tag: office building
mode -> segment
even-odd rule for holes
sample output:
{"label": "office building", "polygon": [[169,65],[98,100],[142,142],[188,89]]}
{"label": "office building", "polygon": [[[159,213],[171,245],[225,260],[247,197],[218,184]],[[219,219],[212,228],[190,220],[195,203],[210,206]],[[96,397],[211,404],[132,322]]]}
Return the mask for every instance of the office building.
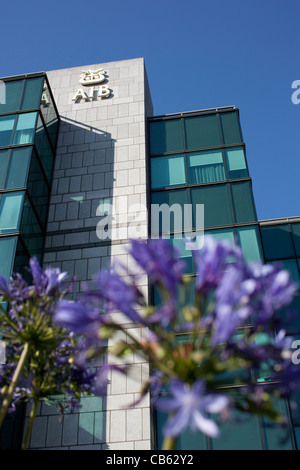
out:
{"label": "office building", "polygon": [[[167,231],[172,243],[179,247],[178,236],[185,226],[199,237],[202,233],[201,219],[197,218],[196,203],[204,204],[204,230],[216,237],[239,241],[247,259],[270,262],[280,258],[299,276],[298,219],[283,221],[281,233],[286,241],[286,252],[277,251],[270,230],[281,225],[275,221],[258,222],[257,218],[238,109],[233,106],[154,117],[144,59],[134,59],[3,78],[6,92],[5,104],[0,104],[0,176],[1,180],[0,225],[1,274],[8,278],[12,271],[24,272],[30,256],[37,256],[45,265],[50,264],[76,277],[73,294],[74,298],[99,270],[107,267],[117,258],[130,268],[130,260],[126,253],[126,243],[133,233],[141,237],[158,236]],[[137,398],[142,383],[149,372],[148,364],[132,357],[133,365],[131,375],[122,377],[112,372],[106,400],[95,397],[83,398],[80,411],[60,417],[56,409],[42,402],[36,419],[30,444],[31,449],[53,449],[138,450],[160,448],[162,417],[151,410],[149,396],[132,409],[125,406]],[[289,403],[279,403],[290,423],[287,441],[280,443],[278,430],[270,430],[263,419],[255,418],[238,425],[228,424],[224,436],[213,442],[203,436],[184,434],[178,445],[183,449],[251,448],[255,449],[296,448],[295,433],[292,428]],[[168,228],[152,222],[150,215],[150,204],[163,204],[183,206],[188,205],[190,212],[183,217],[181,227],[172,222]],[[6,436],[1,439],[7,447],[17,447],[22,419],[20,414],[17,426],[8,422]],[[192,254],[185,249],[180,253],[186,262],[188,275],[195,276]],[[148,280],[144,276],[140,281],[140,286],[147,297],[149,291]],[[142,333],[132,324],[127,324],[134,334]],[[111,215],[109,228],[101,222]],[[294,418],[295,427],[300,422]]]}

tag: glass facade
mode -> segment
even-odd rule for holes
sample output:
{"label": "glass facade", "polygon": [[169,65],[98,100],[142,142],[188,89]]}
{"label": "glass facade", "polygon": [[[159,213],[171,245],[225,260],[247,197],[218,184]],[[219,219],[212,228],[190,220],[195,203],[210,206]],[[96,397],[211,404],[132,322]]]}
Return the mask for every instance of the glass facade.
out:
{"label": "glass facade", "polygon": [[[38,76],[17,77],[13,79],[5,80],[5,104],[0,103],[0,256],[0,274],[8,279],[14,271],[20,273],[27,279],[29,275],[27,269],[30,257],[36,256],[42,264],[48,206],[59,119],[58,114],[53,104],[45,74]],[[7,449],[20,449],[20,442],[23,429],[24,413],[24,407],[20,406],[13,418],[7,417],[0,433],[0,442]]]}
{"label": "glass facade", "polygon": [[[238,109],[227,108],[200,112],[153,118],[149,124],[150,203],[161,207],[158,220],[151,206],[151,236],[169,238],[171,242],[179,251],[179,257],[186,262],[186,272],[193,280],[196,275],[192,252],[185,247],[182,239],[186,236],[186,229],[190,228],[190,235],[201,247],[206,233],[216,238],[238,243],[241,247],[247,261],[274,262],[279,256],[295,279],[299,279],[300,255],[300,224],[293,224],[293,227],[277,226],[275,234],[273,227],[262,227],[258,224],[252,189],[252,184],[247,165],[245,147],[240,126]],[[294,433],[291,427],[284,439],[281,429],[273,426],[263,418],[238,416],[239,424],[232,422],[224,424],[220,438],[211,440],[201,433],[183,432],[178,441],[178,450],[248,450],[295,449]],[[160,449],[162,444],[162,430],[166,415],[157,411],[156,425],[157,448]],[[278,408],[290,420],[290,407],[286,401],[279,401]],[[194,302],[193,281],[189,286],[185,301]],[[204,224],[202,219],[197,219],[197,204],[204,204]],[[153,296],[155,304],[160,305],[161,299],[154,289]],[[232,386],[232,377],[228,377],[228,388]],[[181,216],[176,219],[176,204]],[[257,381],[265,381],[267,377],[257,377]],[[162,221],[164,216],[170,216],[167,223]],[[166,208],[168,206],[173,209],[167,213]],[[184,212],[188,204],[189,209],[188,213]],[[300,322],[298,332],[300,336]]]}
{"label": "glass facade", "polygon": [[2,258],[1,272],[8,278],[13,270],[16,259],[23,259],[23,264],[17,262],[18,270],[24,272],[24,268],[27,264],[30,257],[37,256],[41,263],[44,242],[47,214],[53,167],[59,119],[45,75],[18,77],[12,79],[4,80],[5,84],[6,97],[5,104],[0,104],[0,251],[7,253]]}

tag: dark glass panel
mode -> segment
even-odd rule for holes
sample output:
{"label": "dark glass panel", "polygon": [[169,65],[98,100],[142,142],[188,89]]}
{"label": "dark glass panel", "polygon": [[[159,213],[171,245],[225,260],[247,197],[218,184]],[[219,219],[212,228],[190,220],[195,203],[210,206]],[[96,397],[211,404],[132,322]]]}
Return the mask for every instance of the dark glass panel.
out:
{"label": "dark glass panel", "polygon": [[220,184],[222,185],[205,186],[191,189],[191,196],[193,208],[193,218],[194,216],[193,225],[197,228],[203,228],[201,227],[197,227],[196,214],[196,204],[204,204],[204,223],[205,227],[212,227],[232,224],[232,217],[229,197],[227,185]]}
{"label": "dark glass panel", "polygon": [[10,155],[8,167],[4,187],[7,189],[26,187],[28,170],[32,148],[33,147],[20,147],[12,150]]}
{"label": "dark glass panel", "polygon": [[28,177],[28,182],[27,184],[29,193],[43,225],[45,225],[47,217],[48,205],[49,188],[45,180],[45,178],[35,152],[33,151],[29,174]]}
{"label": "dark glass panel", "polygon": [[234,148],[225,149],[226,162],[227,166],[228,178],[230,179],[245,178],[249,176],[246,163],[244,149],[243,147],[232,147]]}
{"label": "dark glass panel", "polygon": [[7,150],[4,150],[0,151],[0,188],[2,188],[3,184],[4,177],[5,175],[8,158],[9,151]]}
{"label": "dark glass panel", "polygon": [[252,222],[257,220],[255,210],[251,185],[249,180],[248,182],[235,183],[231,184],[231,187],[235,220],[238,223],[243,223]]}
{"label": "dark glass panel", "polygon": [[[180,190],[161,191],[152,193],[151,200],[152,205],[151,210],[151,228],[152,234],[165,233],[176,231],[182,232],[182,231],[191,229],[191,224],[188,211],[183,206],[188,204],[188,197],[187,190],[179,189]],[[162,205],[164,207],[157,207]],[[160,212],[157,212],[159,208]]]}
{"label": "dark glass panel", "polygon": [[41,261],[44,239],[41,229],[31,205],[27,196],[25,199],[22,218],[21,223],[21,235],[24,241],[31,256],[36,256]]}
{"label": "dark glass panel", "polygon": [[15,115],[10,115],[12,116],[6,116],[0,117],[0,147],[3,147],[8,146],[11,144],[12,136],[15,120]]}
{"label": "dark glass panel", "polygon": [[300,223],[294,223],[292,224],[291,224],[293,239],[296,252],[296,256],[300,256]]}
{"label": "dark glass panel", "polygon": [[232,112],[228,112],[220,113],[220,117],[223,137],[224,145],[228,145],[240,143],[242,142],[242,135],[239,120],[238,114],[237,110]]}
{"label": "dark glass panel", "polygon": [[43,88],[40,108],[47,128],[49,137],[53,147],[55,147],[58,129],[59,118],[56,113],[55,109],[48,86],[46,80],[44,82]]}
{"label": "dark glass panel", "polygon": [[212,182],[222,181],[226,179],[223,161],[222,152],[220,151],[202,151],[204,152],[191,153],[187,155],[188,172],[189,182],[191,184],[198,184]]}
{"label": "dark glass panel", "polygon": [[12,269],[14,260],[17,241],[17,236],[13,237],[8,237],[0,238],[0,257],[1,261],[0,266],[0,274],[8,280],[12,273]]}
{"label": "dark glass panel", "polygon": [[266,417],[262,417],[262,427],[264,444],[266,450],[294,450],[295,448],[294,441],[292,433],[292,428],[290,419],[290,415],[287,402],[285,399],[276,399],[275,404],[276,409],[279,414],[286,420],[286,426],[282,426],[281,424],[277,424],[271,419]]}
{"label": "dark glass panel", "polygon": [[191,250],[187,248],[186,244],[187,240],[185,238],[183,234],[180,238],[175,238],[172,234],[170,241],[177,252],[178,253],[178,257],[184,262],[186,266],[184,271],[186,274],[190,274],[194,272],[193,258]]}
{"label": "dark glass panel", "polygon": [[23,97],[22,98],[21,109],[23,110],[39,108],[41,99],[41,96],[44,79],[43,77],[39,77],[35,78],[26,79],[24,87]]}
{"label": "dark glass panel", "polygon": [[178,151],[182,151],[184,148],[182,128],[181,119],[172,119],[170,120],[156,121],[150,123],[150,154],[153,155],[172,152]]}
{"label": "dark glass panel", "polygon": [[213,147],[221,145],[221,141],[218,120],[216,113],[211,115],[207,115],[192,117],[185,118],[184,122],[186,139],[186,145],[187,149],[193,149],[200,148]]}
{"label": "dark glass panel", "polygon": [[258,261],[262,261],[262,255],[261,248],[258,231],[258,228],[254,226],[250,227],[241,227],[236,229],[239,243],[242,249],[245,258],[247,262]]}
{"label": "dark glass panel", "polygon": [[186,184],[185,168],[184,155],[174,155],[172,156],[156,157],[151,159],[151,188],[153,189],[171,186]]}
{"label": "dark glass panel", "polygon": [[18,110],[19,108],[20,99],[23,85],[23,80],[15,80],[17,81],[13,81],[5,82],[5,103],[1,103],[1,100],[0,103],[0,114],[3,113],[14,112]]}
{"label": "dark glass panel", "polygon": [[38,120],[36,135],[35,139],[35,143],[47,177],[49,182],[51,180],[54,161],[54,157],[42,122],[40,118]]}
{"label": "dark glass panel", "polygon": [[266,259],[272,259],[295,256],[294,250],[293,248],[292,239],[288,224],[282,224],[284,225],[261,226],[261,234],[264,251]]}
{"label": "dark glass panel", "polygon": [[18,240],[16,251],[15,260],[13,271],[16,273],[20,273],[25,280],[29,283],[31,283],[32,279],[30,273],[28,269],[29,264],[29,260],[28,257],[20,240]]}

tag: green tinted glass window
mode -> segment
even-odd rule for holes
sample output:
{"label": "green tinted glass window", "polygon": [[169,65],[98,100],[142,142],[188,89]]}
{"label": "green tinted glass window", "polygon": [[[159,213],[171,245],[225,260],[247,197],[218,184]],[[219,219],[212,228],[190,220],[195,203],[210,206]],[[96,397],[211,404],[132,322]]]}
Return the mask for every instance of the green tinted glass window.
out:
{"label": "green tinted glass window", "polygon": [[5,96],[5,103],[0,102],[0,114],[3,113],[14,112],[18,110],[20,101],[23,84],[23,80],[15,80],[17,81],[13,81],[5,82],[5,90],[4,88]]}
{"label": "green tinted glass window", "polygon": [[271,261],[268,263],[273,264],[280,264],[282,269],[289,271],[292,280],[297,284],[299,289],[300,285],[299,283],[300,281],[299,270],[298,268],[297,259],[279,259],[281,260]]}
{"label": "green tinted glass window", "polygon": [[249,176],[246,164],[245,156],[243,147],[237,147],[233,148],[225,149],[225,153],[227,166],[228,176],[231,179],[240,178],[244,178]]}
{"label": "green tinted glass window", "polygon": [[241,131],[238,114],[235,110],[234,112],[230,112],[220,113],[221,127],[222,129],[223,141],[225,145],[228,145],[240,143],[243,141]]}
{"label": "green tinted glass window", "polygon": [[206,151],[202,152],[192,153],[187,155],[189,184],[199,184],[203,183],[221,181],[226,179],[225,174],[223,160],[221,151]]}
{"label": "green tinted glass window", "polygon": [[294,252],[291,235],[288,224],[281,224],[283,225],[265,226],[261,226],[261,234],[264,251],[266,259],[272,259],[279,258],[290,257],[294,256]]}
{"label": "green tinted glass window", "polygon": [[8,158],[9,151],[7,150],[4,150],[0,151],[0,188],[2,188],[3,184],[3,180],[5,175]]}
{"label": "green tinted glass window", "polygon": [[0,238],[0,257],[1,261],[0,266],[0,274],[8,280],[12,273],[12,270],[15,254],[17,239],[17,237],[6,237],[4,238]]}
{"label": "green tinted glass window", "polygon": [[39,162],[35,153],[33,150],[31,161],[27,185],[33,204],[37,211],[40,219],[43,225],[45,225],[47,216],[48,207],[49,187],[47,184]]}
{"label": "green tinted glass window", "polygon": [[282,427],[274,425],[274,421],[270,418],[262,416],[261,421],[262,425],[263,437],[264,445],[266,450],[294,450],[294,442],[292,430],[291,426],[290,411],[288,404],[286,399],[282,398],[283,399],[276,398],[274,401],[274,405],[276,410],[283,419],[286,420],[287,425]]}
{"label": "green tinted glass window", "polygon": [[185,150],[184,149],[182,128],[182,124],[180,119],[169,119],[171,120],[156,121],[150,123],[150,154],[154,155],[159,154],[172,152]]}
{"label": "green tinted glass window", "polygon": [[254,203],[253,198],[251,185],[249,181],[243,182],[231,184],[231,188],[233,203],[235,218],[236,223],[245,223],[249,222],[256,221],[256,215]]}
{"label": "green tinted glass window", "polygon": [[40,226],[33,210],[30,202],[28,198],[26,197],[24,204],[23,212],[20,229],[21,231],[22,237],[29,251],[31,256],[41,256],[42,253],[44,240]]}
{"label": "green tinted glass window", "polygon": [[2,194],[0,204],[0,233],[5,233],[17,231],[19,230],[20,215],[21,215],[24,193],[22,192],[9,192],[11,193]]}
{"label": "green tinted glass window", "polygon": [[9,146],[11,143],[12,135],[15,121],[15,117],[14,115],[12,116],[6,116],[0,117],[0,147]]}
{"label": "green tinted glass window", "polygon": [[54,159],[53,153],[41,119],[39,117],[38,121],[36,135],[35,139],[35,143],[47,177],[50,182],[52,174]]}
{"label": "green tinted glass window", "polygon": [[205,233],[205,235],[211,236],[217,240],[222,240],[227,241],[232,244],[236,243],[235,242],[233,229],[231,229],[227,228],[229,229],[224,229],[210,230]]}
{"label": "green tinted glass window", "polygon": [[37,116],[36,112],[32,113],[28,113],[20,114],[17,119],[17,123],[15,133],[14,132],[13,144],[17,145],[22,144],[33,143]]}
{"label": "green tinted glass window", "polygon": [[151,188],[159,188],[171,186],[184,184],[186,183],[185,168],[184,155],[176,155],[172,156],[156,157],[151,159]]}
{"label": "green tinted glass window", "polygon": [[175,238],[172,235],[170,241],[177,252],[178,253],[178,257],[182,259],[186,265],[184,273],[193,273],[194,271],[193,262],[192,251],[187,248],[184,237],[180,238]]}
{"label": "green tinted glass window", "polygon": [[185,118],[184,122],[186,141],[186,145],[187,149],[195,149],[200,148],[213,147],[221,145],[221,141],[218,120],[216,113],[211,115],[206,115],[194,117]]}
{"label": "green tinted glass window", "polygon": [[151,198],[151,230],[152,234],[163,233],[167,233],[175,231],[181,232],[185,230],[191,229],[191,223],[189,217],[189,212],[183,206],[188,204],[188,197],[187,190],[181,189],[177,190],[163,191],[153,192]]}
{"label": "green tinted glass window", "polygon": [[220,184],[222,185],[205,186],[191,189],[191,197],[193,208],[194,223],[198,229],[202,227],[197,227],[197,221],[195,221],[196,208],[196,204],[204,204],[204,221],[205,227],[212,227],[232,224],[232,217],[229,197],[227,185]]}
{"label": "green tinted glass window", "polygon": [[20,110],[21,109],[23,110],[39,108],[41,99],[41,96],[44,79],[43,77],[39,77],[35,78],[27,79],[25,81],[23,96]]}
{"label": "green tinted glass window", "polygon": [[292,232],[294,244],[297,256],[300,256],[300,223],[295,223],[291,225]]}
{"label": "green tinted glass window", "polygon": [[5,182],[4,186],[6,189],[19,188],[26,186],[28,170],[32,147],[24,147],[20,148],[17,148],[11,151]]}
{"label": "green tinted glass window", "polygon": [[256,261],[262,261],[262,256],[260,243],[258,231],[257,227],[241,227],[236,229],[239,243],[242,249],[244,255],[247,262]]}

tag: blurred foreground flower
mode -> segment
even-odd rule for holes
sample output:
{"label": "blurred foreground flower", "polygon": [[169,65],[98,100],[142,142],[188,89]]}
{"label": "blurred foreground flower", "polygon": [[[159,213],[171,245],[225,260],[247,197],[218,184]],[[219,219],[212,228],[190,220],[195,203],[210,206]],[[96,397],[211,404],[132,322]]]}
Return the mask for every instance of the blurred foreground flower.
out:
{"label": "blurred foreground flower", "polygon": [[[69,288],[63,291],[62,284],[67,275],[56,268],[47,267],[44,272],[35,257],[29,261],[32,278],[31,286],[18,274],[14,275],[9,283],[0,275],[0,292],[2,304],[0,306],[0,330],[2,338],[6,343],[6,363],[0,365],[0,429],[8,411],[14,411],[17,404],[32,400],[32,406],[29,423],[23,445],[23,449],[27,448],[39,400],[56,402],[60,408],[74,406],[78,403],[81,393],[88,393],[93,392],[94,374],[73,361],[78,349],[74,335],[52,321],[57,302],[63,298],[69,292]],[[54,397],[63,394],[63,399]]]}

